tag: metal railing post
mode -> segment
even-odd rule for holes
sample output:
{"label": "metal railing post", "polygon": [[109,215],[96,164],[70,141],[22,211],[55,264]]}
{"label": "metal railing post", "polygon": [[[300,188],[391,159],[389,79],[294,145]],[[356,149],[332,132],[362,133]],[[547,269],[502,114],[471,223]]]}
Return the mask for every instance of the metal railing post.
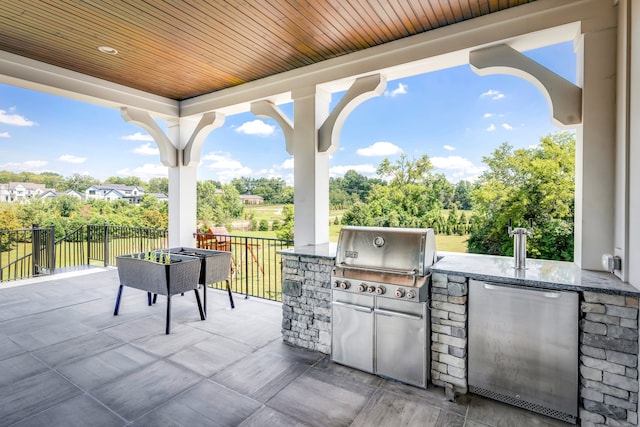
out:
{"label": "metal railing post", "polygon": [[41,260],[40,252],[41,248],[41,237],[39,227],[39,225],[34,223],[32,226],[32,272],[33,276],[39,275],[39,268]]}
{"label": "metal railing post", "polygon": [[245,245],[244,246],[244,261],[245,271],[244,275],[245,287],[245,299],[248,299],[249,293],[248,289],[249,283],[249,273],[248,252],[248,238],[245,237],[244,240]]}
{"label": "metal railing post", "polygon": [[49,266],[49,270],[50,274],[53,274],[55,270],[56,253],[55,248],[55,226],[52,222],[47,242],[47,254]]}
{"label": "metal railing post", "polygon": [[91,254],[91,236],[92,226],[88,224],[86,226],[86,231],[87,251],[87,257],[86,264],[90,266]]}
{"label": "metal railing post", "polygon": [[107,267],[109,264],[109,236],[108,225],[106,221],[104,223],[104,230],[103,234],[104,242],[104,247],[103,251],[104,257],[104,267]]}

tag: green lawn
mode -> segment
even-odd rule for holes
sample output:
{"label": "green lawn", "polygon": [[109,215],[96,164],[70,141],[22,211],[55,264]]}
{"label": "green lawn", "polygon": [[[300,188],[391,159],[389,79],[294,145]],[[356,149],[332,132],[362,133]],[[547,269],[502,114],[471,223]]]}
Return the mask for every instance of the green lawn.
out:
{"label": "green lawn", "polygon": [[[448,235],[440,234],[436,236],[436,243],[438,251],[459,252],[466,252],[468,235],[458,236],[460,235]],[[254,214],[254,219],[259,222],[260,220],[265,219],[269,221],[279,220],[282,209],[282,205],[260,205],[244,209],[246,213],[250,212]],[[329,213],[329,238],[330,242],[337,242],[340,230],[342,226],[334,224],[335,217],[340,217],[344,214],[344,210],[334,210]],[[255,231],[229,230],[232,235],[267,238],[277,238],[275,231]],[[464,211],[468,216],[471,212]],[[448,215],[448,210],[443,212]]]}

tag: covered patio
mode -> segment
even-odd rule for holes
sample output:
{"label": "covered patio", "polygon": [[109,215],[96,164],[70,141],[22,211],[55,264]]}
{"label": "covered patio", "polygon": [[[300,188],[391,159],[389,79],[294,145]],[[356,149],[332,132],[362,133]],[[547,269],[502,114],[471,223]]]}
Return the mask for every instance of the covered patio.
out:
{"label": "covered patio", "polygon": [[[542,280],[539,287],[561,285],[580,299],[580,352],[574,360],[580,371],[578,422],[584,425],[638,425],[638,299],[640,295],[640,157],[639,84],[640,7],[633,0],[582,0],[488,1],[448,0],[380,2],[357,0],[343,2],[209,2],[207,7],[189,1],[183,9],[151,1],[119,3],[92,2],[6,3],[0,22],[0,82],[61,95],[119,109],[124,120],[139,126],[152,136],[169,171],[169,247],[194,246],[197,170],[205,138],[230,115],[245,111],[274,119],[282,129],[287,152],[294,157],[295,245],[283,281],[292,308],[309,292],[322,296],[315,307],[325,311],[335,251],[328,243],[329,160],[339,147],[341,127],[355,107],[384,91],[387,81],[466,64],[479,74],[510,74],[527,79],[547,97],[552,121],[576,131],[575,263],[561,266],[571,280]],[[84,425],[88,423],[108,425],[423,425],[484,426],[558,425],[562,423],[467,393],[467,291],[470,281],[483,276],[512,282],[533,277],[514,277],[510,267],[497,274],[485,274],[487,256],[480,268],[450,256],[458,265],[442,267],[434,283],[442,309],[431,313],[431,322],[464,335],[432,334],[433,353],[432,381],[441,385],[424,391],[329,363],[328,315],[321,324],[313,311],[298,316],[326,332],[308,345],[319,353],[288,346],[282,305],[245,299],[231,312],[224,294],[211,297],[208,320],[200,322],[191,296],[175,298],[173,335],[163,335],[163,306],[147,307],[144,293],[126,292],[119,317],[111,315],[118,283],[116,270],[104,270],[85,276],[51,278],[47,281],[0,289],[0,420],[7,425]],[[578,74],[575,86],[526,56],[524,51],[567,41],[574,42]],[[293,117],[287,117],[278,105],[293,104]],[[290,321],[291,335],[308,326]],[[331,111],[331,95],[345,93]],[[610,254],[611,268],[603,266],[603,254]],[[166,132],[156,121],[167,120]],[[629,344],[621,357],[620,343]]]}
{"label": "covered patio", "polygon": [[89,271],[26,281],[0,289],[0,418],[5,426],[38,426],[42,425],[91,426],[279,426],[283,425],[318,426],[449,426],[453,427],[520,426],[562,426],[562,422],[477,396],[461,396],[455,403],[447,400],[442,389],[432,386],[425,390],[387,380],[330,362],[327,355],[290,346],[282,342],[280,329],[282,309],[280,304],[257,299],[238,299],[235,310],[230,310],[225,292],[210,291],[208,319],[200,322],[193,295],[173,298],[174,329],[171,335],[164,335],[164,299],[151,307],[147,306],[145,292],[129,288],[125,290],[120,314],[115,318],[112,311],[118,284],[117,270],[97,268]]}

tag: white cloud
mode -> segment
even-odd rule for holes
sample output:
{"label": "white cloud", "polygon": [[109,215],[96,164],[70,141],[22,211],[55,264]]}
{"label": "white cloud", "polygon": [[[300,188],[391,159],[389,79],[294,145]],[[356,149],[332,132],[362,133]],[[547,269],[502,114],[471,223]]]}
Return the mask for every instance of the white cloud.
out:
{"label": "white cloud", "polygon": [[153,141],[153,139],[150,135],[140,132],[136,132],[135,134],[124,136],[119,139],[137,141]]}
{"label": "white cloud", "polygon": [[392,90],[393,91],[386,90],[384,93],[385,96],[394,97],[398,95],[406,94],[408,86],[406,84],[398,83],[398,87],[397,88]]}
{"label": "white cloud", "polygon": [[16,162],[12,162],[4,164],[0,164],[0,169],[8,170],[13,171],[34,171],[38,170],[49,163],[47,161],[35,160],[21,162],[20,163]]}
{"label": "white cloud", "polygon": [[60,161],[70,163],[79,164],[84,163],[87,159],[87,158],[75,156],[73,155],[62,155],[57,159]]}
{"label": "white cloud", "polygon": [[495,131],[496,128],[494,124],[490,124],[490,126],[486,128],[486,131],[491,132]]}
{"label": "white cloud", "polygon": [[223,183],[230,183],[234,178],[238,178],[244,176],[251,176],[253,172],[251,168],[244,166],[238,161],[233,159],[230,153],[218,152],[210,152],[203,157],[203,163],[206,168],[214,171],[216,175],[215,179]]}
{"label": "white cloud", "polygon": [[443,148],[448,151],[452,151],[456,150],[456,148],[452,146],[448,145],[444,145]]}
{"label": "white cloud", "polygon": [[329,173],[331,177],[335,177],[344,176],[345,173],[350,170],[354,170],[362,175],[373,176],[376,174],[376,167],[370,164],[363,164],[359,165],[347,165],[335,166],[330,168]]}
{"label": "white cloud", "polygon": [[505,95],[500,92],[496,90],[491,89],[481,94],[481,97],[488,97],[492,100],[497,100],[501,99],[505,97]]}
{"label": "white cloud", "polygon": [[14,110],[11,107],[10,112],[4,110],[0,110],[0,123],[16,126],[32,126],[36,125],[36,123],[28,119],[23,116],[16,114],[9,114]]}
{"label": "white cloud", "polygon": [[483,116],[483,118],[489,118],[494,116],[494,114],[490,113],[485,113]]}
{"label": "white cloud", "polygon": [[145,165],[132,169],[126,168],[117,171],[117,175],[122,176],[134,176],[146,181],[152,178],[161,177],[168,177],[168,168],[160,164],[143,164]]}
{"label": "white cloud", "polygon": [[151,143],[146,143],[144,144],[139,146],[132,151],[136,154],[145,155],[159,155],[159,150],[157,147],[153,147],[152,148]]}
{"label": "white cloud", "polygon": [[9,132],[1,132],[0,134],[0,138],[10,138],[10,136]]}
{"label": "white cloud", "polygon": [[282,162],[279,166],[280,169],[285,169],[292,170],[294,167],[294,159],[295,158],[291,157]]}
{"label": "white cloud", "polygon": [[402,149],[394,144],[388,142],[380,141],[373,144],[367,147],[359,149],[355,152],[359,155],[367,157],[378,156],[387,156],[402,153]]}
{"label": "white cloud", "polygon": [[448,179],[453,182],[456,182],[460,180],[466,180],[473,181],[477,179],[480,174],[487,169],[484,167],[475,165],[468,159],[458,156],[449,156],[447,157],[434,157],[430,158],[433,165],[436,170],[443,170]]}
{"label": "white cloud", "polygon": [[255,135],[265,137],[272,135],[276,129],[274,125],[270,125],[261,120],[257,119],[255,120],[246,122],[241,125],[235,129],[236,132],[245,134],[250,135]]}
{"label": "white cloud", "polygon": [[510,125],[506,123],[502,123],[501,126],[506,130],[513,130],[513,127]]}

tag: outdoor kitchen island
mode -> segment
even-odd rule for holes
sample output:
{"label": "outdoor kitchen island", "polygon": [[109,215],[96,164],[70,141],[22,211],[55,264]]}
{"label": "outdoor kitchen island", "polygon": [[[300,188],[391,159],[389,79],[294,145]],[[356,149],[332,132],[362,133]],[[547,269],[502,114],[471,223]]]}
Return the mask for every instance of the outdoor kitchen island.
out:
{"label": "outdoor kitchen island", "polygon": [[[620,281],[611,274],[581,270],[572,263],[527,259],[527,269],[523,271],[513,269],[513,258],[453,253],[439,253],[441,259],[432,267],[433,277],[431,293],[431,383],[443,387],[450,397],[469,392],[468,373],[469,287],[484,282],[575,293],[579,299],[579,353],[576,362],[579,371],[578,394],[578,418],[581,425],[637,426],[638,417],[638,301],[640,291]],[[331,273],[335,260],[335,244],[302,247],[283,251],[283,340],[291,344],[329,354],[331,350]]]}

